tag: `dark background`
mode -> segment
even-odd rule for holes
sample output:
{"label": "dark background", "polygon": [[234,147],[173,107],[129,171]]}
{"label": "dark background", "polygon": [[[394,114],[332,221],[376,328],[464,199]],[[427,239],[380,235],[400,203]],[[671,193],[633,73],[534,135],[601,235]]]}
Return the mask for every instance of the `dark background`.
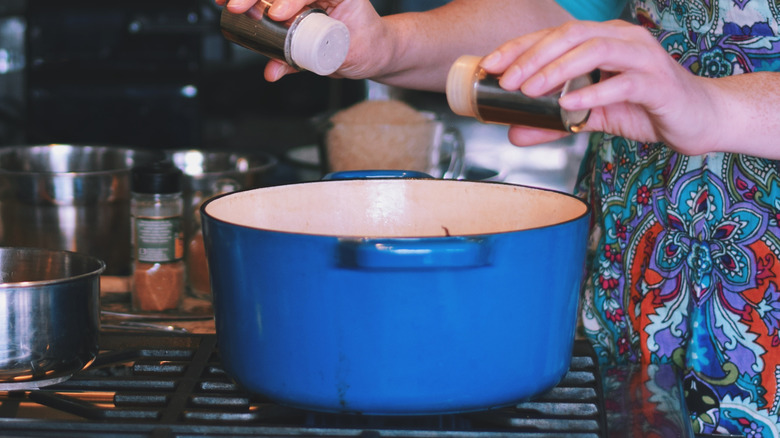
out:
{"label": "dark background", "polygon": [[[309,73],[294,74],[272,85],[261,78],[266,58],[225,41],[218,28],[220,9],[210,0],[3,0],[0,4],[0,145],[59,143],[113,145],[146,148],[185,148],[277,151],[315,141],[316,130],[312,128],[312,119],[366,98],[367,82],[325,78]],[[374,0],[380,14],[432,8],[447,0]]]}

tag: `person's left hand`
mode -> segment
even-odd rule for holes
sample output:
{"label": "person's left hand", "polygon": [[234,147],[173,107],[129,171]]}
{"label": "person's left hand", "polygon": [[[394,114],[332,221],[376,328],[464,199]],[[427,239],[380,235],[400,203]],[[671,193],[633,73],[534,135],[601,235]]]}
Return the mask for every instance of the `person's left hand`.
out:
{"label": "person's left hand", "polygon": [[[561,106],[568,110],[592,109],[590,117],[583,130],[605,132],[644,142],[663,141],[680,152],[691,155],[707,152],[703,146],[717,144],[706,140],[715,132],[711,129],[713,80],[694,76],[677,63],[645,28],[618,20],[604,23],[573,21],[558,27],[540,31],[509,41],[484,58],[481,66],[491,73],[501,75],[500,85],[507,90],[519,90],[530,96],[541,96],[557,88],[567,80],[597,69],[601,71],[601,80],[596,84],[568,93],[560,99]],[[510,141],[520,147],[554,140],[567,134],[522,126],[511,126],[509,134]]]}

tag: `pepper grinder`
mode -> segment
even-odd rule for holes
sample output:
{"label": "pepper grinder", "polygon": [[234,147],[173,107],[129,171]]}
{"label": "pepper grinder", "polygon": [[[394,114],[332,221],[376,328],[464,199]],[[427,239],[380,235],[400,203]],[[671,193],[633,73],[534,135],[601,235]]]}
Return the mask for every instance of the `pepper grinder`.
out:
{"label": "pepper grinder", "polygon": [[341,22],[330,17],[321,9],[305,8],[294,17],[286,22],[277,22],[269,18],[267,12],[271,5],[268,1],[262,0],[243,14],[234,14],[223,8],[220,25],[225,38],[239,45],[272,58],[284,61],[296,68],[306,70],[324,76],[334,73],[344,62],[349,48],[350,36],[347,27]]}

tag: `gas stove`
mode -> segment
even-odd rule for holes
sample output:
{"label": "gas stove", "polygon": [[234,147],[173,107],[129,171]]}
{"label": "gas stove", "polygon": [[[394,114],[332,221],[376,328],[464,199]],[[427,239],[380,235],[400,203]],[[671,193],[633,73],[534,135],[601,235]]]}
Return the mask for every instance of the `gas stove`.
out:
{"label": "gas stove", "polygon": [[550,391],[532,400],[508,408],[458,415],[385,417],[315,413],[281,406],[261,397],[246,393],[231,380],[221,367],[216,335],[210,334],[143,334],[120,332],[102,332],[100,341],[101,351],[92,365],[64,382],[37,390],[0,392],[0,429],[4,436],[69,437],[265,437],[269,436],[370,437],[472,437],[595,438],[612,436],[607,427],[608,415],[598,362],[592,349],[586,341],[576,341],[570,369],[561,382]]}

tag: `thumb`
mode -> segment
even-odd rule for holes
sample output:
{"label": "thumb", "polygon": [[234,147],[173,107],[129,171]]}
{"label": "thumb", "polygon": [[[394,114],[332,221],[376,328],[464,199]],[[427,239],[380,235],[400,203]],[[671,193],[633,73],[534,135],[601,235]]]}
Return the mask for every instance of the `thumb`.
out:
{"label": "thumb", "polygon": [[279,80],[283,77],[288,74],[297,72],[297,70],[285,63],[281,61],[272,59],[267,64],[265,68],[264,75],[265,79],[269,82],[275,82]]}

